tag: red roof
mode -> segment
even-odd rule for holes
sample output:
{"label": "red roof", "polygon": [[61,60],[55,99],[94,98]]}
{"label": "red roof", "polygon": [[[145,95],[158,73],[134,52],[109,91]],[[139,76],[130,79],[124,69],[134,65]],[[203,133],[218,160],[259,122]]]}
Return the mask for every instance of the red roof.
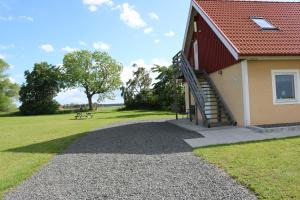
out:
{"label": "red roof", "polygon": [[[271,56],[300,55],[300,2],[273,2],[251,1],[204,1],[194,0],[198,5],[206,14],[217,27],[233,45],[237,49],[239,56],[253,56],[257,55],[262,56]],[[277,31],[263,30],[251,20],[251,17],[261,17],[269,21],[269,22],[280,29]]]}

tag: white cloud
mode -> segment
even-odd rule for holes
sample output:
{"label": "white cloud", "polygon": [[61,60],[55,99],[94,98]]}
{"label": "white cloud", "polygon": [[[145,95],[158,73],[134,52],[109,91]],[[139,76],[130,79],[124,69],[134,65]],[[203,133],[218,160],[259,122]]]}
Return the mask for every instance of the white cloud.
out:
{"label": "white cloud", "polygon": [[76,48],[72,48],[68,46],[65,47],[61,49],[61,50],[67,53],[73,52],[77,50]]}
{"label": "white cloud", "polygon": [[150,12],[149,15],[150,18],[154,20],[159,20],[160,19],[158,15],[156,13],[152,12]]}
{"label": "white cloud", "polygon": [[54,51],[54,49],[52,45],[50,44],[43,44],[40,46],[40,50],[41,49],[47,53],[50,53]]}
{"label": "white cloud", "polygon": [[15,45],[13,44],[6,45],[0,44],[0,50],[3,50],[15,48]]}
{"label": "white cloud", "polygon": [[175,32],[173,31],[168,31],[170,32],[166,32],[164,35],[167,37],[174,37],[175,36]]}
{"label": "white cloud", "polygon": [[59,93],[55,99],[56,100],[60,103],[63,104],[72,103],[79,104],[83,104],[87,103],[87,100],[85,94],[79,89],[71,89]]}
{"label": "white cloud", "polygon": [[22,21],[27,21],[32,22],[35,20],[31,17],[29,16],[19,16],[18,19]]}
{"label": "white cloud", "polygon": [[10,81],[10,82],[15,83],[16,83],[16,80],[12,77],[8,77]]}
{"label": "white cloud", "polygon": [[141,58],[131,62],[129,66],[124,67],[122,72],[121,75],[121,79],[124,84],[130,79],[133,77],[133,73],[135,70],[136,69],[132,66],[135,64],[139,67],[143,67],[147,69],[148,70],[150,70],[153,66],[149,64],[146,64],[144,60]]}
{"label": "white cloud", "polygon": [[152,66],[151,64],[146,64],[144,60],[140,58],[141,59],[138,59],[134,61],[131,62],[131,66],[135,64],[139,67],[143,67],[149,70],[150,68],[151,70]]}
{"label": "white cloud", "polygon": [[156,58],[152,59],[152,62],[154,65],[167,66],[167,67],[171,65],[171,64],[172,63],[164,58]]}
{"label": "white cloud", "polygon": [[135,68],[131,66],[135,64],[137,65],[137,66],[146,68],[146,69],[150,71],[150,78],[151,77],[153,81],[154,83],[156,78],[158,74],[156,73],[151,72],[150,70],[156,65],[165,66],[169,66],[172,64],[164,58],[156,58],[152,59],[151,64],[148,64],[141,58],[131,62],[129,66],[124,67],[122,72],[121,75],[122,82],[125,84],[127,81],[133,77],[133,73],[135,70]]}
{"label": "white cloud", "polygon": [[18,17],[8,16],[9,17],[0,16],[0,21],[13,21],[17,20],[23,22],[21,21],[26,22],[33,22],[34,20],[32,17],[28,16],[16,16]]}
{"label": "white cloud", "polygon": [[107,44],[101,41],[93,43],[93,45],[94,49],[99,50],[109,50],[110,48],[111,47]]}
{"label": "white cloud", "polygon": [[160,41],[159,39],[155,39],[154,42],[155,43],[157,44],[161,42]]}
{"label": "white cloud", "polygon": [[14,17],[11,16],[7,17],[0,16],[0,20],[3,21],[10,21],[14,20]]}
{"label": "white cloud", "polygon": [[100,6],[101,7],[103,5],[107,5],[111,7],[114,5],[113,1],[111,0],[83,0],[83,4],[88,6],[88,9],[92,12],[96,12]]}
{"label": "white cloud", "polygon": [[151,33],[152,31],[153,33],[153,28],[152,27],[148,27],[144,29],[144,33],[147,34]]}
{"label": "white cloud", "polygon": [[98,9],[98,7],[93,5],[89,6],[88,9],[92,12],[96,12]]}
{"label": "white cloud", "polygon": [[3,60],[7,57],[5,55],[1,54],[0,55],[0,59],[4,59]]}
{"label": "white cloud", "polygon": [[122,6],[121,10],[120,19],[126,24],[130,27],[133,28],[143,28],[147,26],[146,22],[142,19],[140,13],[134,9],[135,8],[127,3],[124,3]]}
{"label": "white cloud", "polygon": [[79,41],[79,45],[82,46],[87,46],[87,43],[84,41]]}
{"label": "white cloud", "polygon": [[[60,92],[56,98],[54,99],[57,101],[61,104],[72,104],[70,103],[79,104],[86,104],[88,103],[87,98],[85,94],[83,89],[79,88],[75,88],[77,89],[71,89]],[[110,103],[122,103],[124,102],[123,99],[120,94],[120,91],[116,91],[114,92],[116,96],[115,100],[110,100],[106,99],[103,103],[105,104]],[[97,96],[96,94],[93,98],[93,102],[97,102]]]}

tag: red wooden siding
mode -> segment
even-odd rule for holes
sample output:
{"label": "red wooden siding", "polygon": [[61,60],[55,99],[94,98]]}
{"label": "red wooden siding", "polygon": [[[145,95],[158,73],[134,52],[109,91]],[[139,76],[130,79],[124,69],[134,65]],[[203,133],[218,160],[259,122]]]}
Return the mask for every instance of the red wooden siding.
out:
{"label": "red wooden siding", "polygon": [[193,43],[196,39],[198,41],[199,55],[199,62],[200,68],[204,68],[207,73],[211,73],[237,63],[237,62],[231,54],[216,35],[210,28],[209,26],[203,19],[200,15],[197,15],[195,19],[197,22],[198,32],[193,34],[188,55],[189,62],[194,66],[194,56]]}

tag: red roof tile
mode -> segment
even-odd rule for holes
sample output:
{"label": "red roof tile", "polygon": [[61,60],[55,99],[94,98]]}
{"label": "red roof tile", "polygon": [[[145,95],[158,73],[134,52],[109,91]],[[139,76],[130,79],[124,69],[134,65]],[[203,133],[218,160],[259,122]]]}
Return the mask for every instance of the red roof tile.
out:
{"label": "red roof tile", "polygon": [[[251,56],[258,55],[263,56],[296,55],[300,55],[300,2],[275,2],[241,1],[204,1],[194,0],[199,6],[209,17],[237,49],[240,56]],[[263,30],[249,18],[254,16],[264,18],[280,29],[277,31]]]}

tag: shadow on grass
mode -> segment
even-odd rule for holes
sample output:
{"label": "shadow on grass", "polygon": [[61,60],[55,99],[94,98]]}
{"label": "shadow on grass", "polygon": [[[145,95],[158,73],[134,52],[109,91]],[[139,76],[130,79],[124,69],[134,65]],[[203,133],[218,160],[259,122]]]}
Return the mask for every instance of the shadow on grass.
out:
{"label": "shadow on grass", "polygon": [[17,112],[7,112],[1,113],[0,111],[0,117],[12,117],[23,116],[20,112],[16,111]]}
{"label": "shadow on grass", "polygon": [[[17,148],[7,150],[4,152],[37,153],[58,153],[65,149],[69,144],[74,143],[62,154],[81,154],[85,153],[98,154],[143,154],[147,155],[166,154],[185,152],[191,152],[192,148],[185,143],[183,139],[189,139],[202,137],[197,133],[183,129],[169,123],[158,122],[160,123],[142,123],[118,126],[119,127],[106,128],[93,132],[82,137],[84,133],[82,133],[71,136],[34,144]],[[73,143],[74,139],[77,141]],[[80,139],[76,140],[79,136]]]}
{"label": "shadow on grass", "polygon": [[25,117],[40,116],[53,115],[57,115],[70,114],[78,112],[77,110],[60,110],[55,113],[49,114],[30,115],[24,115],[19,111],[13,112],[1,113],[0,111],[0,117]]}
{"label": "shadow on grass", "polygon": [[169,114],[171,113],[165,112],[166,113],[162,112],[153,113],[145,112],[141,111],[140,113],[132,114],[127,114],[114,116],[108,117],[99,117],[96,119],[128,119],[144,117],[149,116],[157,116],[170,115],[170,118],[173,116]]}
{"label": "shadow on grass", "polygon": [[81,133],[77,134],[69,136],[56,139],[43,142],[29,145],[21,147],[10,149],[4,151],[2,152],[7,152],[26,153],[58,153],[62,152],[65,148],[71,144],[77,139],[87,134],[85,133]]}

